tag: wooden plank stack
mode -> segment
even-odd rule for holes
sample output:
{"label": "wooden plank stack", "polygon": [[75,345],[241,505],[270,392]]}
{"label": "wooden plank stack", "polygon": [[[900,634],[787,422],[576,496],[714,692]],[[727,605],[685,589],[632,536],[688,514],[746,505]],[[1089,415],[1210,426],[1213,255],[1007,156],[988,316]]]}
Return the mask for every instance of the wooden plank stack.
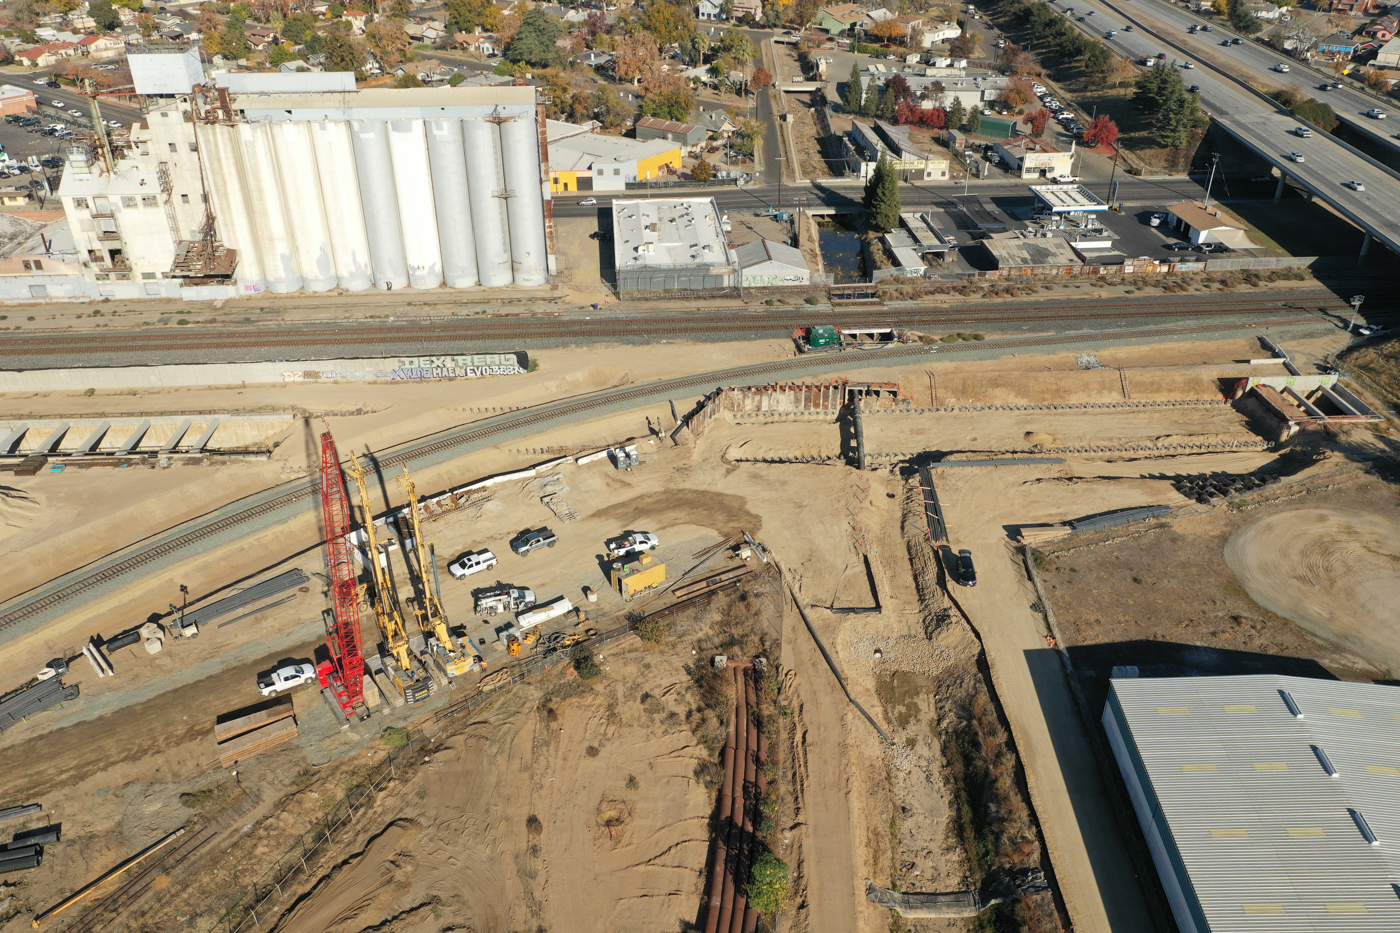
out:
{"label": "wooden plank stack", "polygon": [[1041,526],[1022,526],[1019,530],[1019,540],[1021,544],[1035,545],[1064,538],[1073,532],[1069,525],[1061,524]]}
{"label": "wooden plank stack", "polygon": [[216,721],[214,734],[223,767],[230,768],[247,759],[277,747],[296,738],[298,731],[291,697],[280,697],[267,703],[222,716]]}

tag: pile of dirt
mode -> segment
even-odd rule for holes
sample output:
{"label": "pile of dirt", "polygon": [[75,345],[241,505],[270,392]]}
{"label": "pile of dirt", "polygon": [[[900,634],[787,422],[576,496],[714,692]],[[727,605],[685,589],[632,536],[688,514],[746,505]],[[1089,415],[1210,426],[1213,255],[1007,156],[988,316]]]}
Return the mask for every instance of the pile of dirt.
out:
{"label": "pile of dirt", "polygon": [[6,486],[0,486],[0,525],[12,529],[17,529],[32,524],[42,512],[42,504],[35,495],[17,488]]}

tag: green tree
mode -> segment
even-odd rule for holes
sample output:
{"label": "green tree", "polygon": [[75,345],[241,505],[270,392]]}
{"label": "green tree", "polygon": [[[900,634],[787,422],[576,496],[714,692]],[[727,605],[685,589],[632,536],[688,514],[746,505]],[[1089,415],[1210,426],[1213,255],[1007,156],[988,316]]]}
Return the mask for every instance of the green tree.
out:
{"label": "green tree", "polygon": [[1336,128],[1339,121],[1331,106],[1314,99],[1310,99],[1299,103],[1291,109],[1294,115],[1315,125],[1325,131],[1329,132]]}
{"label": "green tree", "polygon": [[298,60],[298,57],[291,47],[287,45],[279,44],[272,47],[268,56],[268,62],[271,67],[279,67],[283,64],[293,61]]}
{"label": "green tree", "polygon": [[859,64],[854,62],[842,96],[843,107],[846,113],[854,115],[860,113],[863,100],[863,84]]}
{"label": "green tree", "polygon": [[899,227],[901,205],[896,172],[883,153],[867,185],[866,195],[869,205],[869,225],[872,230],[886,233]]}
{"label": "green tree", "polygon": [[158,24],[154,16],[148,13],[140,13],[136,18],[136,25],[141,35],[145,38],[150,39],[158,30]]}
{"label": "green tree", "polygon": [[1257,32],[1262,28],[1262,24],[1246,6],[1242,0],[1228,0],[1227,7],[1227,18],[1232,28],[1246,35],[1251,35]]}
{"label": "green tree", "polygon": [[417,76],[407,72],[395,77],[395,86],[399,88],[414,88],[423,87],[425,83]]}
{"label": "green tree", "polygon": [[979,134],[982,121],[982,115],[981,110],[975,106],[968,110],[966,121],[968,134]]}
{"label": "green tree", "polygon": [[947,111],[947,126],[954,129],[960,129],[965,119],[966,113],[964,107],[959,97],[954,96],[952,102]]}
{"label": "green tree", "polygon": [[92,0],[89,7],[89,14],[97,26],[104,30],[113,30],[119,28],[122,20],[113,7],[111,0]]}
{"label": "green tree", "polygon": [[736,27],[730,27],[719,40],[717,44],[721,53],[729,56],[742,65],[747,64],[758,57],[758,51],[746,33]]}
{"label": "green tree", "polygon": [[286,18],[280,34],[294,45],[301,45],[305,43],[309,35],[315,32],[316,19],[312,14],[304,12],[297,12]]}
{"label": "green tree", "polygon": [[1133,98],[1134,105],[1148,116],[1153,128],[1153,139],[1161,146],[1178,149],[1184,148],[1200,118],[1199,107],[1195,96],[1187,92],[1178,70],[1162,62],[1140,75]]}
{"label": "green tree", "polygon": [[332,2],[327,10],[328,15],[334,19],[338,19],[344,16],[345,8],[340,2]]}
{"label": "green tree", "polygon": [[141,11],[144,7],[143,0],[113,0],[114,6],[121,6],[136,12]]}
{"label": "green tree", "polygon": [[251,48],[247,40],[243,25],[231,18],[228,22],[216,35],[214,45],[215,50],[226,59],[242,59],[247,57]]}
{"label": "green tree", "polygon": [[875,115],[879,119],[892,122],[895,118],[896,112],[895,94],[887,87],[881,90],[878,106]]}
{"label": "green tree", "polygon": [[447,0],[448,25],[456,31],[470,33],[478,29],[489,32],[495,29],[497,22],[497,8],[488,0]]}
{"label": "green tree", "polygon": [[564,28],[559,19],[540,9],[532,9],[525,14],[515,35],[506,50],[505,57],[512,62],[523,62],[536,67],[546,67],[561,61],[564,53],[555,43],[564,34]]}
{"label": "green tree", "polygon": [[785,907],[790,896],[790,881],[788,865],[769,852],[765,852],[755,859],[751,867],[746,892],[748,905],[763,914],[773,914]]}
{"label": "green tree", "polygon": [[322,51],[327,57],[324,65],[325,71],[346,72],[361,72],[367,61],[367,55],[363,46],[352,36],[340,30],[329,30],[317,34],[322,40]]}
{"label": "green tree", "polygon": [[860,111],[862,116],[873,117],[878,112],[880,87],[878,80],[873,78],[867,83]]}
{"label": "green tree", "polygon": [[1100,43],[1094,42],[1084,57],[1084,66],[1087,72],[1095,78],[1097,83],[1102,84],[1105,80],[1113,65],[1115,56],[1107,47]]}
{"label": "green tree", "polygon": [[694,180],[698,182],[706,182],[712,179],[714,174],[713,167],[706,161],[702,159],[693,166],[692,173]]}
{"label": "green tree", "polygon": [[594,119],[598,120],[605,128],[614,128],[626,122],[631,110],[613,87],[606,85],[602,85],[597,88],[593,95]]}
{"label": "green tree", "polygon": [[672,43],[682,43],[688,41],[695,28],[688,9],[684,9],[666,0],[652,0],[639,23],[640,27],[654,36],[663,47]]}
{"label": "green tree", "polygon": [[640,109],[643,115],[679,122],[686,122],[695,104],[695,94],[687,87],[666,89],[645,96],[641,104]]}

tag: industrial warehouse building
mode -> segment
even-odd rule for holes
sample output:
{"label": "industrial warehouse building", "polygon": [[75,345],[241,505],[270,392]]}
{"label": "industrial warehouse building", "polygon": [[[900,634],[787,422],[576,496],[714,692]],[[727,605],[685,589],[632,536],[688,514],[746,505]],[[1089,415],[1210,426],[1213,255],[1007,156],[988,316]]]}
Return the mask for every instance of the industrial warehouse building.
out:
{"label": "industrial warehouse building", "polygon": [[714,198],[687,198],[679,199],[612,200],[614,259],[618,290],[622,292],[720,289],[733,287],[738,280],[737,263],[726,239],[727,218],[720,213]]}
{"label": "industrial warehouse building", "polygon": [[1400,930],[1400,687],[1267,675],[1113,680],[1102,721],[1181,933],[1301,933]]}
{"label": "industrial warehouse building", "polygon": [[272,292],[418,288],[533,287],[546,284],[554,264],[553,231],[547,220],[548,175],[535,90],[527,87],[325,90],[326,75],[262,75],[254,92],[205,86],[197,50],[169,50],[130,55],[135,90],[145,98],[146,119],[106,151],[73,146],[59,195],[100,296],[227,297]]}

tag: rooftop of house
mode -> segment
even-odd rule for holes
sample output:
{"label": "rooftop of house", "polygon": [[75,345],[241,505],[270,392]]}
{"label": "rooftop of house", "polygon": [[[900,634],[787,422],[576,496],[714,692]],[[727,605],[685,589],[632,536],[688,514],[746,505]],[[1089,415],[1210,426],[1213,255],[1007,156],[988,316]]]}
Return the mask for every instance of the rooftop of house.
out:
{"label": "rooftop of house", "polygon": [[635,126],[666,132],[684,134],[688,134],[699,128],[696,124],[683,123],[649,116],[642,116],[636,122]]}
{"label": "rooftop of house", "polygon": [[734,248],[734,255],[741,269],[747,269],[765,262],[771,261],[799,269],[810,270],[807,262],[801,251],[789,245],[767,239],[760,239]]}

